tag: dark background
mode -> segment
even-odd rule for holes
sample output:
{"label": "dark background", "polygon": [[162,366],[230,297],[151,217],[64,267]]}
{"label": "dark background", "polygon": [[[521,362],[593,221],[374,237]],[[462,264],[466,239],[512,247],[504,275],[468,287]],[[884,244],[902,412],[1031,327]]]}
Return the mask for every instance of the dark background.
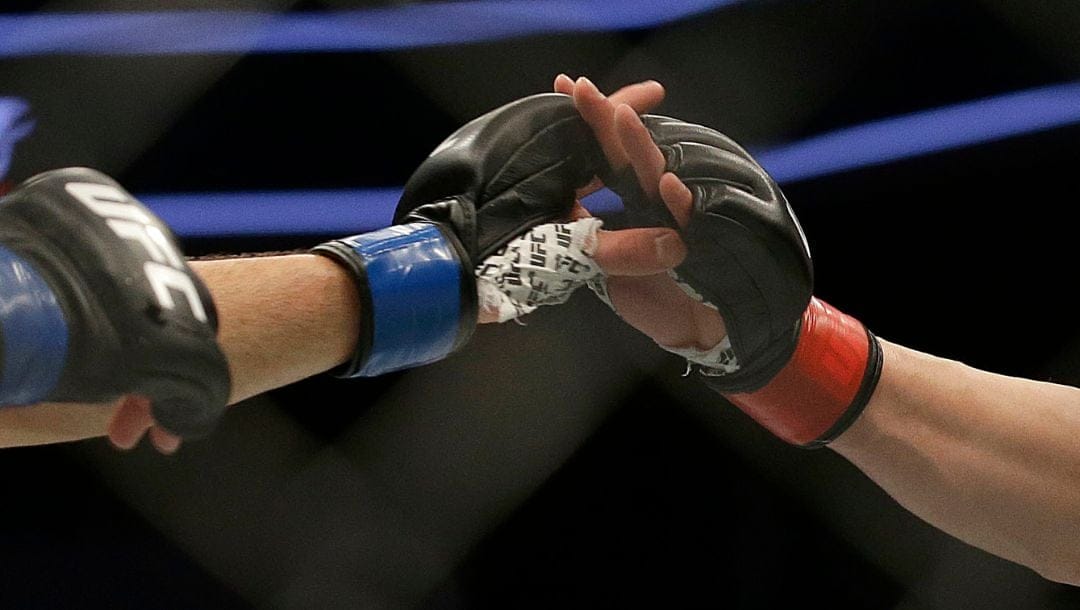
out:
{"label": "dark background", "polygon": [[[592,298],[580,293],[565,307],[537,312],[522,326],[483,327],[465,350],[436,365],[372,380],[311,379],[250,400],[232,410],[218,433],[165,458],[144,447],[121,455],[99,439],[65,446],[6,450],[0,460],[0,608],[785,608],[801,606],[889,609],[1080,608],[1078,591],[960,543],[908,514],[835,453],[793,449],[766,434],[683,372],[681,363],[629,329]],[[658,112],[716,127],[752,147],[767,147],[857,123],[1078,78],[1080,67],[1080,11],[1075,2],[807,1],[748,2],[649,30],[546,36],[393,52],[137,57],[46,56],[0,60],[0,94],[28,98],[38,123],[34,135],[18,145],[10,182],[51,167],[85,164],[110,172],[135,193],[397,186],[452,129],[501,103],[549,89],[555,74],[588,75],[607,91],[645,77],[663,81],[670,95]],[[1072,126],[783,186],[812,242],[820,296],[859,318],[885,339],[996,372],[1074,384],[1080,381],[1080,334],[1075,323],[1076,159],[1080,158],[1080,128]],[[330,236],[185,239],[189,255],[305,247]],[[340,9],[365,3],[172,3],[169,8]],[[153,3],[7,3],[8,10],[153,9]]]}

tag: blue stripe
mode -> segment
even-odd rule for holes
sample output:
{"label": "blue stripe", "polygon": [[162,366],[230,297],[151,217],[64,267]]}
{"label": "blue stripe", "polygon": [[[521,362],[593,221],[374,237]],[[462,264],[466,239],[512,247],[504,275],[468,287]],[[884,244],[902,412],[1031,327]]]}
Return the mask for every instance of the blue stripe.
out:
{"label": "blue stripe", "polygon": [[377,229],[390,225],[402,188],[390,188],[329,190],[268,191],[223,193],[148,194],[137,196],[138,200],[148,206],[177,234],[184,237],[249,237],[269,235],[344,235]]}
{"label": "blue stripe", "polygon": [[640,0],[619,2],[616,7],[608,0],[475,0],[459,2],[437,2],[345,11],[280,13],[241,11],[198,11],[71,13],[46,13],[0,16],[0,58],[53,54],[144,55],[208,53],[269,53],[391,50],[498,40],[541,34],[611,31],[654,27],[746,0]]}
{"label": "blue stripe", "polygon": [[0,101],[0,180],[6,176],[11,163],[15,145],[20,141],[32,133],[35,123],[29,116],[30,104],[21,98],[1,96]]}
{"label": "blue stripe", "polygon": [[1080,81],[1028,90],[882,120],[836,131],[783,146],[755,152],[755,158],[780,182],[793,182],[999,140],[1010,137],[1043,131],[1080,123]]}
{"label": "blue stripe", "polygon": [[[780,183],[796,182],[1022,135],[1080,124],[1080,81],[1034,89],[906,115],[834,131],[797,142],[751,152]],[[314,234],[337,235],[377,229],[388,225],[402,189],[398,188],[352,190],[234,193],[151,194],[140,197],[182,237],[211,237]],[[621,210],[621,201],[605,188],[582,202],[595,213],[612,213]]]}
{"label": "blue stripe", "polygon": [[54,388],[62,373],[67,353],[68,329],[55,294],[33,268],[14,253],[0,245],[0,329],[3,355],[0,373],[0,406],[30,404],[42,401]]}
{"label": "blue stripe", "polygon": [[461,297],[461,264],[452,246],[434,224],[413,223],[395,226],[343,240],[363,259],[372,302],[374,338],[370,356],[357,376],[375,376],[440,360],[450,353],[457,339],[462,308]]}

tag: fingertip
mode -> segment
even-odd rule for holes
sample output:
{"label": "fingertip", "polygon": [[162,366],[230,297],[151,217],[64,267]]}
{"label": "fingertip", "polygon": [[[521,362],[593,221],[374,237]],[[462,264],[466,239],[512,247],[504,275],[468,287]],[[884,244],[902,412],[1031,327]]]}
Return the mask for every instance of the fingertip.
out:
{"label": "fingertip", "polygon": [[127,451],[137,446],[146,432],[153,425],[149,400],[138,396],[126,396],[114,412],[112,417],[107,425],[106,431],[109,442],[118,450]]}
{"label": "fingertip", "polygon": [[599,89],[591,80],[584,76],[580,76],[576,82],[576,88],[581,90],[583,93],[587,94],[591,97],[603,97]]}
{"label": "fingertip", "polygon": [[557,93],[572,94],[574,89],[574,81],[565,73],[559,73],[554,80],[554,89]]}
{"label": "fingertip", "polygon": [[180,447],[182,442],[180,438],[166,431],[160,427],[152,427],[149,433],[150,440],[155,449],[164,455],[173,455]]}
{"label": "fingertip", "polygon": [[665,172],[660,178],[659,184],[661,194],[668,204],[676,204],[682,207],[689,207],[692,203],[693,196],[691,191],[681,179],[675,174],[671,172]]}
{"label": "fingertip", "polygon": [[117,434],[110,428],[107,434],[107,438],[114,449],[121,451],[129,451],[137,445],[139,438],[132,438],[122,435]]}
{"label": "fingertip", "polygon": [[648,100],[647,106],[641,110],[644,112],[649,112],[662,104],[666,97],[666,91],[662,84],[656,81],[649,81],[650,95],[651,99]]}
{"label": "fingertip", "polygon": [[[594,131],[598,130],[601,134],[609,127],[605,127],[610,123],[610,103],[596,87],[584,77],[580,77],[575,84],[573,92],[573,99],[575,107],[585,120],[593,127]],[[600,140],[603,141],[603,135]]]}
{"label": "fingertip", "polygon": [[666,95],[666,89],[659,81],[653,80],[648,80],[639,84],[640,87],[650,90],[650,95],[656,99],[651,100],[651,105],[655,105],[660,103]]}

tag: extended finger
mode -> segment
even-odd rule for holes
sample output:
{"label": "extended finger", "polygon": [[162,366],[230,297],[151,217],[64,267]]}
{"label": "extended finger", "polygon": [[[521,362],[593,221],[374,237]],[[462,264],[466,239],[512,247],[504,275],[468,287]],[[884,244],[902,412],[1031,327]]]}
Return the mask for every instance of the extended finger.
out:
{"label": "extended finger", "polygon": [[127,396],[115,412],[107,427],[107,434],[110,441],[117,449],[128,450],[136,446],[145,434],[154,424],[148,399],[141,397]]}
{"label": "extended finger", "polygon": [[[590,102],[584,102],[589,116],[586,120],[590,125],[601,144],[610,146],[613,141],[617,146],[617,137],[614,133],[612,125],[607,126],[608,135],[604,136],[600,135],[605,125],[613,123],[613,116],[605,120],[603,116],[605,110],[589,106],[589,104],[604,104],[603,101],[594,100]],[[575,96],[576,82],[565,74],[560,74],[555,78],[554,85],[555,92]],[[583,187],[576,189],[575,194],[578,198],[584,197],[600,189],[604,185],[599,178],[595,178]],[[655,87],[645,87],[641,92],[633,94],[635,99],[647,100],[647,96],[651,95],[655,98],[655,93],[648,92]],[[576,211],[571,214],[571,218],[576,219],[583,217],[577,212],[584,211],[578,202]],[[606,149],[604,154],[608,156],[608,162],[613,163]],[[660,98],[663,94],[662,87],[660,87]],[[626,163],[624,159],[621,166],[625,166]],[[612,154],[619,155],[618,150]]]}
{"label": "extended finger", "polygon": [[660,177],[659,192],[661,198],[672,214],[680,227],[686,227],[689,222],[692,210],[693,196],[690,190],[679,177],[668,171]]}
{"label": "extended finger", "polygon": [[588,79],[580,76],[574,84],[573,94],[575,106],[583,118],[593,131],[611,167],[616,170],[623,168],[628,164],[628,159],[616,131],[614,117],[615,105]]}
{"label": "extended finger", "polygon": [[659,106],[665,96],[664,87],[657,81],[649,80],[625,86],[608,96],[610,103],[615,107],[622,104],[630,105],[638,114],[649,112]]}
{"label": "extended finger", "polygon": [[560,93],[573,96],[574,82],[566,73],[561,73],[555,77],[553,88],[556,93]]}
{"label": "extended finger", "polygon": [[[625,86],[608,96],[612,103],[613,107],[624,103],[629,105],[639,113],[649,112],[659,106],[665,97],[666,93],[663,85],[654,80],[647,80]],[[554,80],[553,89],[556,93],[560,93],[573,96],[576,81],[564,73],[560,73]]]}
{"label": "extended finger", "polygon": [[633,276],[652,275],[672,269],[682,262],[687,252],[684,244],[673,229],[650,227],[628,229],[616,231],[599,231],[597,235],[597,248],[592,257],[607,275]]}
{"label": "extended finger", "polygon": [[663,155],[635,111],[630,106],[620,105],[614,112],[614,127],[627,162],[632,166],[639,184],[646,196],[653,200],[657,199],[660,178],[664,174],[666,163]]}
{"label": "extended finger", "polygon": [[153,426],[149,432],[149,438],[153,446],[161,453],[165,455],[170,455],[176,452],[182,443],[180,437],[174,435],[159,426]]}

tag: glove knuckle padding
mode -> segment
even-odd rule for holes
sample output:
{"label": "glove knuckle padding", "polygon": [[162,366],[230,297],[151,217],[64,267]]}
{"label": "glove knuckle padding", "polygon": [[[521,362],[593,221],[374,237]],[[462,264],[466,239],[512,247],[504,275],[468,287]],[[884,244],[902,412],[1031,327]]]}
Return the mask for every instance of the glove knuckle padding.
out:
{"label": "glove knuckle padding", "polygon": [[646,117],[645,123],[665,157],[668,171],[675,173],[693,193],[693,207],[689,223],[682,231],[689,250],[687,259],[675,272],[718,309],[725,321],[735,353],[745,365],[742,371],[710,381],[728,391],[749,391],[767,382],[791,356],[801,315],[809,303],[813,287],[812,263],[802,232],[784,196],[770,176],[737,144],[714,130],[663,117]]}
{"label": "glove knuckle padding", "polygon": [[156,422],[172,432],[189,437],[208,433],[225,409],[230,385],[226,361],[216,342],[217,316],[208,290],[181,257],[170,230],[111,179],[93,170],[80,168],[51,171],[31,179],[7,197],[0,206],[0,241],[32,262],[56,293],[69,329],[69,347],[59,381],[46,400],[66,402],[97,402],[130,393],[150,398]]}
{"label": "glove knuckle padding", "polygon": [[568,96],[557,94],[542,94],[528,97],[501,107],[470,122],[451,135],[409,178],[394,217],[395,223],[423,220],[445,223],[451,226],[475,265],[514,238],[536,225],[566,217],[573,204],[575,189],[585,185],[597,171],[600,157],[598,145]]}
{"label": "glove knuckle padding", "polygon": [[674,173],[687,182],[714,182],[728,184],[744,191],[757,198],[768,201],[778,197],[777,191],[756,163],[731,152],[705,144],[690,142],[662,146],[661,150],[665,157],[667,171]]}
{"label": "glove knuckle padding", "polygon": [[657,145],[661,147],[677,144],[688,143],[702,144],[726,151],[753,162],[752,158],[746,150],[729,137],[715,130],[676,119],[657,115],[642,115],[642,122],[651,133]]}

